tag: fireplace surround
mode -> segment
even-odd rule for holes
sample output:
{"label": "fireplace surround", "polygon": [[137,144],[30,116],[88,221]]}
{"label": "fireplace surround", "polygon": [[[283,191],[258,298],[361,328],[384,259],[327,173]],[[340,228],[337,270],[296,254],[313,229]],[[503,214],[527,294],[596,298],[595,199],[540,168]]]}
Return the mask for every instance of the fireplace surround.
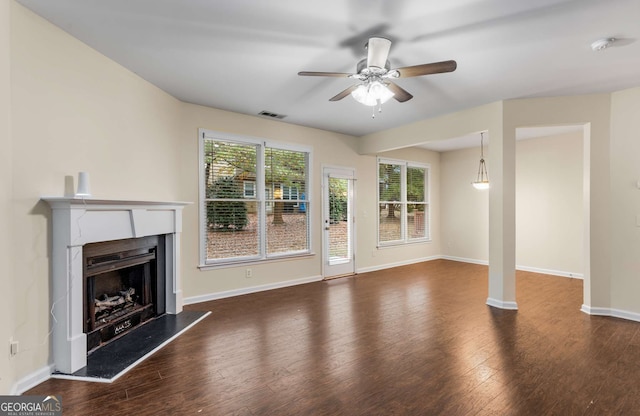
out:
{"label": "fireplace surround", "polygon": [[[160,295],[158,302],[167,314],[181,313],[183,305],[180,275],[180,237],[182,229],[182,210],[189,202],[133,201],[55,197],[43,199],[52,207],[52,238],[51,242],[52,324],[53,362],[55,371],[66,374],[71,374],[86,366],[88,351],[85,300],[87,296],[84,270],[87,266],[86,252],[94,243],[111,242],[118,240],[144,241],[148,238],[155,239],[158,247],[152,256],[163,256],[163,262],[157,262],[162,280],[161,287],[154,288]],[[139,283],[135,283],[139,291],[151,290],[151,285],[145,288]],[[130,323],[111,330],[121,330]]]}

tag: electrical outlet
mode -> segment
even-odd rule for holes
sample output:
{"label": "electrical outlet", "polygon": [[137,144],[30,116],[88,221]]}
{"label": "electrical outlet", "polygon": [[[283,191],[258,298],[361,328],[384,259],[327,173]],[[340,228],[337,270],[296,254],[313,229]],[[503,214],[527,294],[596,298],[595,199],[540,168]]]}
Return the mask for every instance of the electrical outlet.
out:
{"label": "electrical outlet", "polygon": [[13,339],[10,339],[10,355],[13,356],[17,355],[19,351],[19,345],[18,341],[14,341]]}
{"label": "electrical outlet", "polygon": [[252,270],[251,268],[247,268],[245,272],[245,277],[247,278],[251,278],[253,275]]}

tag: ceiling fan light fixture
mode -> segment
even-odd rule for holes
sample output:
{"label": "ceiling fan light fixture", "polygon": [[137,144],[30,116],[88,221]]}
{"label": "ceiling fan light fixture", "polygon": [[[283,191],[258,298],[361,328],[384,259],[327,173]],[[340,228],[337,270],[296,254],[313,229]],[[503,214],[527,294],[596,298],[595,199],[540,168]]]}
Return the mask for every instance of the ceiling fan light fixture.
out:
{"label": "ceiling fan light fixture", "polygon": [[610,38],[602,38],[595,41],[591,44],[591,47],[593,51],[601,51],[610,47],[612,43],[616,41],[616,39],[612,37]]}
{"label": "ceiling fan light fixture", "polygon": [[358,102],[367,106],[373,106],[384,103],[393,97],[394,93],[388,89],[386,85],[379,81],[375,81],[368,83],[359,85],[355,90],[351,92],[352,97]]}

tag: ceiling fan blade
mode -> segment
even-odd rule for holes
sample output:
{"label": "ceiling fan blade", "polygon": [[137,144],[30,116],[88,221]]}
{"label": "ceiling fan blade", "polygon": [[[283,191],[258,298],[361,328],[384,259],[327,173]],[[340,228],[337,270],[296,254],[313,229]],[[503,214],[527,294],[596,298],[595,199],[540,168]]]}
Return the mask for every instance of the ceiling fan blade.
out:
{"label": "ceiling fan blade", "polygon": [[446,61],[418,65],[399,68],[395,69],[399,74],[399,78],[403,78],[412,77],[431,74],[443,73],[455,71],[457,64],[455,60],[450,60]]}
{"label": "ceiling fan blade", "polygon": [[370,67],[385,68],[389,53],[391,45],[391,41],[385,38],[373,37],[369,39],[367,46],[368,53],[367,62],[367,66]]}
{"label": "ceiling fan blade", "polygon": [[409,100],[414,97],[408,92],[396,84],[392,82],[389,82],[387,86],[394,94],[393,98],[394,98],[399,102],[404,102]]}
{"label": "ceiling fan blade", "polygon": [[319,72],[305,71],[302,71],[298,72],[299,77],[300,76],[315,76],[336,77],[348,77],[353,74],[348,73],[330,72]]}
{"label": "ceiling fan blade", "polygon": [[342,99],[347,96],[359,86],[357,85],[352,85],[346,89],[329,99],[329,101],[337,101]]}

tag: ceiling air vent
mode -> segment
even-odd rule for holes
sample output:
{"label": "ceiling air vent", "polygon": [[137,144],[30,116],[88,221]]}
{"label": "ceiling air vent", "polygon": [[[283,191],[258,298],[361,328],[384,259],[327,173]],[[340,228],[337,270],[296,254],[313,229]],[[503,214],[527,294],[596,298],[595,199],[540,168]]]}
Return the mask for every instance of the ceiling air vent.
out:
{"label": "ceiling air vent", "polygon": [[286,115],[282,115],[267,111],[262,111],[259,113],[257,113],[261,116],[267,117],[271,118],[282,119],[286,117]]}

